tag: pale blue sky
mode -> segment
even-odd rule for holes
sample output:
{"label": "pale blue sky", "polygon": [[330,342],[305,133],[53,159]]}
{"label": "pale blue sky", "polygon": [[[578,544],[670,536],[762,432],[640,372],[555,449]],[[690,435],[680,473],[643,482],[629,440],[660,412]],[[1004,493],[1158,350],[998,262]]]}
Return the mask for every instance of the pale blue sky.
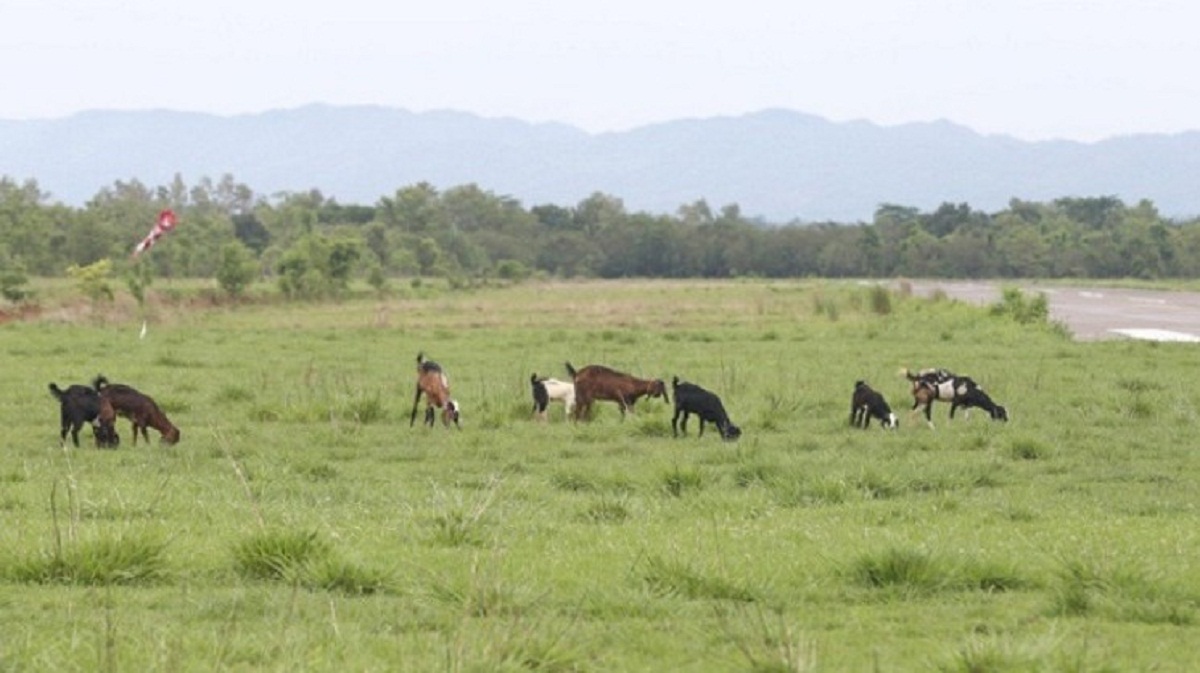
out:
{"label": "pale blue sky", "polygon": [[772,107],[797,110],[839,121],[862,119],[885,125],[945,118],[984,133],[1004,133],[1028,140],[1060,138],[1089,141],[1121,134],[1200,129],[1200,41],[1195,36],[1200,6],[1192,0],[1009,0],[981,3],[964,0],[888,0],[677,2],[615,0],[579,7],[568,1],[444,0],[421,7],[384,1],[160,0],[6,0],[0,13],[0,60],[6,63],[0,119],[60,118],[87,109],[173,109],[231,115],[308,104],[376,104],[418,111],[449,109],[535,121],[561,121],[592,131],[620,130],[670,119],[737,115]]}

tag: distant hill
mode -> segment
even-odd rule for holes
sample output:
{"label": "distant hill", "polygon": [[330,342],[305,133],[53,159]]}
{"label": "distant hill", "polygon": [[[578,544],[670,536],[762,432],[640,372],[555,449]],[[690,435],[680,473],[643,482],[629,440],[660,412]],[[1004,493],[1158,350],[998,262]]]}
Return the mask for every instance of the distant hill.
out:
{"label": "distant hill", "polygon": [[672,214],[682,205],[704,198],[714,209],[736,202],[744,215],[776,223],[869,220],[880,203],[890,203],[930,210],[947,201],[989,211],[1003,209],[1012,198],[1042,202],[1065,196],[1116,196],[1130,204],[1148,198],[1168,217],[1200,215],[1200,132],[1121,137],[1094,143],[1021,141],[1005,136],[985,136],[945,121],[884,127],[862,121],[839,123],[792,111],[768,110],[742,116],[672,121],[618,133],[591,134],[563,124],[536,124],[449,111],[420,113],[379,106],[314,106],[229,117],[173,111],[89,111],[58,120],[0,121],[0,173],[18,181],[32,178],[57,201],[80,206],[113,181],[137,179],[150,186],[168,184],[178,172],[189,185],[206,176],[216,179],[227,173],[261,194],[317,189],[343,203],[369,205],[407,185],[426,181],[441,189],[472,182],[491,192],[518,198],[526,207],[550,203],[571,206],[598,190],[622,199],[629,210]]}

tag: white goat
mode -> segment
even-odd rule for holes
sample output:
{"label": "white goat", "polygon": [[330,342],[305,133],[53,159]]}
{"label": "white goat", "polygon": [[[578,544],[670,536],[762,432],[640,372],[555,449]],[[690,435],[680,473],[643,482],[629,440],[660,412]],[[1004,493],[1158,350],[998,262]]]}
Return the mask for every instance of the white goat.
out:
{"label": "white goat", "polygon": [[565,416],[570,419],[575,407],[575,387],[573,382],[559,380],[552,378],[539,378],[536,373],[531,376],[531,385],[534,402],[534,415],[540,420],[546,420],[546,411],[551,401],[560,401],[564,402]]}

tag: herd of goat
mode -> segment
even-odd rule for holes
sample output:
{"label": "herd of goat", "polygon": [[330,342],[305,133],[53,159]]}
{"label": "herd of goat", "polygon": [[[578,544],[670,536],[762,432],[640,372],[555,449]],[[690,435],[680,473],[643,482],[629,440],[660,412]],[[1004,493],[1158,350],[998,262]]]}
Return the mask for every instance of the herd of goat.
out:
{"label": "herd of goat", "polygon": [[[581,420],[589,418],[593,403],[599,400],[616,402],[623,419],[641,397],[659,397],[670,404],[666,383],[660,379],[644,379],[601,365],[590,365],[577,369],[569,362],[564,364],[570,380],[530,375],[534,418],[545,421],[550,402],[562,402],[566,419]],[[1008,421],[1007,409],[998,404],[970,377],[957,375],[944,368],[916,370],[905,369],[904,374],[910,383],[913,401],[912,412],[922,408],[927,423],[932,429],[932,405],[936,400],[950,403],[950,419],[960,409],[981,408],[994,420]],[[741,436],[742,430],[732,422],[720,398],[715,394],[697,385],[673,377],[671,388],[674,398],[673,435],[686,434],[687,421],[693,413],[699,420],[698,436],[702,436],[707,422],[715,425],[723,440],[734,440]],[[426,399],[425,423],[431,426],[435,424],[436,408],[442,411],[443,424],[459,426],[461,407],[450,395],[449,379],[440,365],[426,359],[419,353],[417,357],[417,383],[410,424],[414,424],[422,394]],[[873,418],[884,428],[895,429],[899,424],[897,418],[881,393],[860,380],[855,383],[851,401],[850,425],[866,429]]]}
{"label": "herd of goat", "polygon": [[[127,385],[110,383],[103,375],[96,377],[92,386],[72,385],[63,390],[51,382],[48,388],[60,403],[61,415],[60,443],[65,444],[68,433],[78,448],[78,434],[84,423],[91,423],[98,448],[116,448],[120,442],[115,423],[118,416],[131,420],[134,445],[139,434],[148,442],[147,427],[158,430],[164,443],[173,444],[180,440],[180,431],[167,418],[152,398]],[[565,365],[570,381],[530,375],[534,418],[545,421],[550,402],[562,402],[566,418],[581,420],[589,418],[594,401],[615,401],[623,419],[641,397],[660,397],[669,404],[672,400],[662,379],[642,379],[599,364],[576,369],[568,361]],[[949,402],[951,420],[958,409],[981,408],[994,420],[1008,421],[1007,409],[996,403],[973,379],[940,369],[902,370],[911,385],[913,413],[922,408],[928,426],[933,427],[931,409],[934,401]],[[687,422],[693,413],[699,420],[698,437],[703,435],[706,422],[714,425],[723,440],[736,440],[743,432],[732,422],[720,398],[709,390],[673,377],[670,394],[674,397],[673,435],[687,434]],[[424,425],[434,426],[439,412],[443,425],[460,427],[461,407],[451,396],[449,379],[442,366],[418,353],[416,390],[409,424],[414,426],[422,396],[425,400]],[[866,429],[875,418],[883,429],[897,429],[899,421],[882,394],[860,379],[855,383],[851,400],[850,425]]]}
{"label": "herd of goat", "polygon": [[128,385],[111,383],[101,374],[95,378],[92,386],[73,384],[62,390],[54,383],[49,383],[49,390],[60,402],[60,440],[64,445],[69,432],[75,446],[79,446],[78,432],[86,422],[92,424],[96,443],[99,448],[117,448],[120,440],[116,428],[116,420],[118,416],[130,419],[132,426],[133,442],[136,446],[139,433],[148,444],[149,440],[147,428],[154,428],[160,433],[162,442],[172,445],[180,440],[180,430],[172,424],[153,399]]}

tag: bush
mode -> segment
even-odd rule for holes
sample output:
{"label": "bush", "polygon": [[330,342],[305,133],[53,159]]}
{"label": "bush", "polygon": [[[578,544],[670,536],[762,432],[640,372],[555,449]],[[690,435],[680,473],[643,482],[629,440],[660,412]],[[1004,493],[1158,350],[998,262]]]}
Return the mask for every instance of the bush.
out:
{"label": "bush", "polygon": [[530,274],[529,270],[524,264],[515,260],[507,259],[501,261],[497,266],[497,275],[500,279],[516,282],[522,281],[528,278]]}
{"label": "bush", "polygon": [[82,267],[73,265],[67,269],[67,275],[75,281],[77,287],[83,294],[94,302],[105,299],[112,301],[115,295],[110,284],[112,268],[112,262],[106,258],[89,265]]}
{"label": "bush", "polygon": [[991,314],[997,316],[1006,316],[1021,324],[1047,324],[1049,320],[1049,314],[1048,299],[1044,293],[1038,293],[1036,297],[1028,300],[1020,288],[1009,288],[1003,290],[1001,301],[991,306]]}

